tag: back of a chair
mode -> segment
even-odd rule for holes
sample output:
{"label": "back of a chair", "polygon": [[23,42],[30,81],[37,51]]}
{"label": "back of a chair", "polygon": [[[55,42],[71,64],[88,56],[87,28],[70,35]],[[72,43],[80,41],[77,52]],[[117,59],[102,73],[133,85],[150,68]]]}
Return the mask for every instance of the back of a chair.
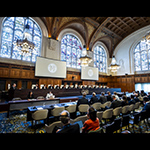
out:
{"label": "back of a chair", "polygon": [[44,97],[42,96],[38,96],[37,99],[44,99]]}
{"label": "back of a chair", "polygon": [[67,107],[66,110],[70,113],[72,113],[76,111],[76,105],[71,105]]}
{"label": "back of a chair", "polygon": [[103,118],[107,119],[112,118],[113,113],[113,109],[111,108],[112,109],[108,109],[103,112],[103,114],[102,118]]}
{"label": "back of a chair", "polygon": [[32,118],[35,120],[39,120],[46,119],[48,114],[48,109],[44,109],[42,110],[38,110],[32,114]]}
{"label": "back of a chair", "polygon": [[136,102],[134,106],[134,109],[138,109],[140,105],[141,102]]}
{"label": "back of a chair", "polygon": [[79,112],[87,112],[87,111],[89,107],[89,105],[87,104],[80,104],[78,107]]}
{"label": "back of a chair", "polygon": [[103,133],[103,128],[100,128],[96,130],[91,130],[87,133],[91,133],[89,134],[94,133]]}
{"label": "back of a chair", "polygon": [[56,117],[61,115],[59,114],[66,108],[64,107],[55,107],[52,111],[51,109],[51,114]]}
{"label": "back of a chair", "polygon": [[129,125],[129,114],[127,115],[123,115],[122,123],[122,127]]}
{"label": "back of a chair", "polygon": [[106,106],[110,107],[111,106],[111,102],[109,101],[108,101],[103,104],[101,104],[101,108],[105,108]]}
{"label": "back of a chair", "polygon": [[141,113],[139,112],[137,113],[135,113],[134,116],[134,124],[138,124],[140,122],[140,118],[139,120]]}
{"label": "back of a chair", "polygon": [[79,121],[82,121],[83,125],[84,123],[88,118],[87,119],[87,115],[82,115],[84,116],[80,116],[73,120],[72,119],[72,123]]}
{"label": "back of a chair", "polygon": [[15,97],[17,98],[13,98],[12,101],[23,100],[19,97]]}
{"label": "back of a chair", "polygon": [[134,110],[134,104],[130,104],[128,110],[130,112]]}
{"label": "back of a chair", "polygon": [[97,112],[97,116],[99,119],[100,122],[102,120],[103,112],[103,111],[98,112],[100,111]]}
{"label": "back of a chair", "polygon": [[99,102],[97,102],[92,105],[96,110],[99,110],[101,107],[101,103]]}
{"label": "back of a chair", "polygon": [[120,115],[121,111],[122,111],[122,107],[118,107],[114,109],[113,110],[113,115],[116,116]]}
{"label": "back of a chair", "polygon": [[120,129],[121,128],[121,124],[122,118],[120,117],[115,119],[114,120],[114,131],[116,131]]}
{"label": "back of a chair", "polygon": [[128,111],[129,106],[127,105],[123,107],[122,108],[122,114],[126,114]]}
{"label": "back of a chair", "polygon": [[55,128],[55,126],[62,128],[63,127],[63,123],[62,125],[61,121],[58,121],[54,122],[48,126],[46,123],[45,126],[46,133],[52,133],[54,128]]}

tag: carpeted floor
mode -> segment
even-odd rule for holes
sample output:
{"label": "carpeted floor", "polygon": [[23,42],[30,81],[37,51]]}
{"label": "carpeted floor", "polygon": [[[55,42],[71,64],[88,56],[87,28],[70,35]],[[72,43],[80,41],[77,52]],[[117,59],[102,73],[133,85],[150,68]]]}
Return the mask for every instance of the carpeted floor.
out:
{"label": "carpeted floor", "polygon": [[0,133],[45,133],[45,131],[44,122],[42,120],[38,122],[41,126],[39,126],[35,131],[35,128],[31,128],[32,123],[30,122],[32,121],[26,121],[27,115],[26,111],[25,110],[23,111],[15,111],[11,112],[10,116],[11,117],[7,118],[7,112],[5,113],[0,113]]}
{"label": "carpeted floor", "polygon": [[[37,129],[31,127],[31,121],[26,121],[27,115],[27,114],[26,110],[22,110],[24,111],[15,111],[11,112],[10,116],[11,117],[7,118],[7,112],[0,113],[0,133],[46,133],[44,123],[44,121],[40,121],[39,120]],[[144,123],[142,121],[141,125],[142,129],[142,133],[150,133],[150,128],[148,125],[147,128],[148,126],[148,131],[146,131],[146,127]],[[135,124],[135,129],[134,127],[135,133],[140,133],[138,129],[140,128],[136,125]],[[129,129],[132,134],[133,132],[133,131],[131,127],[133,126],[129,125]],[[125,130],[125,127],[122,129]]]}

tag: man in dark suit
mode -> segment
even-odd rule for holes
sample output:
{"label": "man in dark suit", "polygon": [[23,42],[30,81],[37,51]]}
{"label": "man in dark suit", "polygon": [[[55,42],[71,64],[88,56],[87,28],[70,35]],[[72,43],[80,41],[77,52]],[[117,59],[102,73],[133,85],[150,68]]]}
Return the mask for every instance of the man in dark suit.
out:
{"label": "man in dark suit", "polygon": [[63,125],[63,128],[61,129],[59,129],[55,132],[58,133],[80,133],[80,131],[79,124],[75,123],[77,124],[70,124],[70,115],[68,111],[65,110],[61,112],[60,119]]}
{"label": "man in dark suit", "polygon": [[100,101],[103,105],[106,101],[107,103],[107,98],[105,97],[105,93],[103,91],[100,97]]}
{"label": "man in dark suit", "polygon": [[7,99],[12,100],[14,98],[14,94],[16,87],[16,83],[13,83],[11,87],[8,91],[8,96],[9,98]]}
{"label": "man in dark suit", "polygon": [[134,95],[131,95],[131,99],[128,103],[129,105],[137,103],[136,102],[134,98]]}
{"label": "man in dark suit", "polygon": [[90,104],[91,105],[97,102],[100,102],[100,100],[98,100],[97,96],[96,98],[96,93],[94,92],[91,94],[94,96],[91,97]]}
{"label": "man in dark suit", "polygon": [[143,99],[144,106],[142,110],[142,111],[146,111],[144,110],[149,111],[150,111],[150,102],[147,96],[144,96]]}
{"label": "man in dark suit", "polygon": [[107,101],[111,101],[112,103],[113,100],[110,92],[108,90],[107,94],[108,92]]}
{"label": "man in dark suit", "polygon": [[81,104],[88,104],[89,105],[88,99],[84,98],[86,97],[86,93],[84,91],[83,96],[83,97],[78,100],[76,109],[78,112],[78,106]]}
{"label": "man in dark suit", "polygon": [[112,96],[113,100],[110,107],[111,108],[115,109],[116,107],[120,107],[122,104],[122,102],[117,100],[115,95]]}

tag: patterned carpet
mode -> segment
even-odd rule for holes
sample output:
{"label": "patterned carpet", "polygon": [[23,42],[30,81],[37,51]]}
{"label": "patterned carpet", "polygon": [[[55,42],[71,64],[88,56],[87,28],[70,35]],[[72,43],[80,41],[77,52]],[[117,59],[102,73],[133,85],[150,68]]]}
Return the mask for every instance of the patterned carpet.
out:
{"label": "patterned carpet", "polygon": [[[44,123],[43,121],[40,121],[39,120],[37,129],[31,127],[31,121],[26,121],[27,117],[27,113],[26,110],[22,110],[24,111],[15,111],[11,112],[10,116],[11,117],[7,118],[7,112],[0,113],[0,133],[32,133],[30,134],[35,133],[46,133]],[[148,130],[149,131],[146,131],[146,127],[144,123],[143,122],[141,123],[142,133],[150,133],[150,128],[147,124]],[[135,133],[140,133],[139,130],[139,128],[136,124],[134,128]],[[134,133],[132,129],[132,127],[133,126],[129,125],[129,131],[132,133]],[[125,130],[125,127],[123,127],[123,130]]]}
{"label": "patterned carpet", "polygon": [[15,111],[11,112],[10,116],[11,117],[7,118],[7,112],[5,113],[0,113],[0,133],[43,133],[47,132],[45,130],[44,122],[42,120],[38,122],[41,126],[36,129],[36,132],[34,128],[31,128],[32,123],[30,122],[32,121],[26,121],[27,115],[26,111],[25,110],[23,111]]}

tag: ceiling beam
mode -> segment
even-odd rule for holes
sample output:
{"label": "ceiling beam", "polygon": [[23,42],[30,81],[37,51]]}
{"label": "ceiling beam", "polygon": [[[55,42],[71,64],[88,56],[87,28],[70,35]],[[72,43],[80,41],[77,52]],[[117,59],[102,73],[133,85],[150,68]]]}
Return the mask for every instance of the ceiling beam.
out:
{"label": "ceiling beam", "polygon": [[109,33],[111,35],[112,34],[117,38],[121,40],[123,38],[111,30],[105,27],[103,27],[102,31],[106,32],[104,33]]}
{"label": "ceiling beam", "polygon": [[118,17],[116,18],[124,24],[131,29],[132,29],[128,24]]}

